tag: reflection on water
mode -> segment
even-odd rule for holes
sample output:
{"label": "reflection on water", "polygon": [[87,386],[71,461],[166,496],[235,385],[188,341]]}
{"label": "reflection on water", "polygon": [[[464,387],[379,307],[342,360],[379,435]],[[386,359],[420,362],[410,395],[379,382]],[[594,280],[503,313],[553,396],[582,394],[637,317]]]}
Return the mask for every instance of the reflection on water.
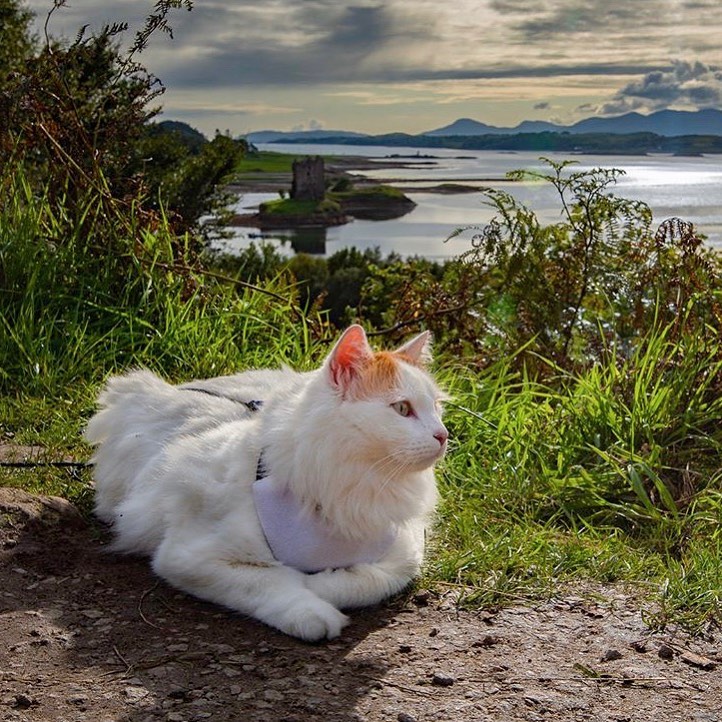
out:
{"label": "reflection on water", "polygon": [[253,242],[257,245],[268,243],[276,245],[283,255],[291,255],[295,253],[302,253],[314,255],[327,255],[326,247],[328,232],[327,227],[306,227],[295,229],[275,229],[271,231],[262,231],[258,229],[242,228],[230,229],[233,234],[231,238],[223,239],[214,242],[214,247],[219,250],[232,253],[247,247]]}
{"label": "reflection on water", "polygon": [[327,228],[323,227],[307,227],[305,228],[291,229],[278,231],[275,235],[283,242],[287,242],[295,253],[304,253],[318,255],[326,255]]}
{"label": "reflection on water", "polygon": [[[425,152],[437,156],[433,167],[363,171],[378,180],[403,178],[409,196],[418,206],[401,218],[386,221],[356,220],[342,226],[266,232],[245,228],[234,228],[234,237],[218,245],[231,252],[263,240],[275,244],[284,253],[331,254],[345,247],[355,246],[360,249],[379,247],[384,254],[394,251],[403,256],[419,255],[439,259],[454,256],[468,249],[473,230],[466,232],[447,242],[447,238],[459,227],[484,226],[494,215],[481,193],[444,195],[425,192],[425,188],[445,180],[478,178],[477,185],[502,188],[536,212],[542,224],[560,220],[560,204],[555,191],[546,183],[510,183],[503,179],[507,171],[521,168],[549,172],[535,153],[464,152],[464,158],[455,150],[431,149]],[[625,171],[614,189],[615,195],[645,202],[652,208],[655,223],[676,216],[692,221],[699,232],[708,236],[708,244],[722,248],[722,158],[712,156],[699,158],[606,156],[577,156],[574,171],[600,167],[619,168]],[[284,146],[273,144],[263,148],[296,154],[319,153],[355,155],[381,158],[407,150],[396,148],[370,148],[346,146]],[[276,194],[246,194],[237,205],[238,212],[247,212],[265,200],[275,198]]]}

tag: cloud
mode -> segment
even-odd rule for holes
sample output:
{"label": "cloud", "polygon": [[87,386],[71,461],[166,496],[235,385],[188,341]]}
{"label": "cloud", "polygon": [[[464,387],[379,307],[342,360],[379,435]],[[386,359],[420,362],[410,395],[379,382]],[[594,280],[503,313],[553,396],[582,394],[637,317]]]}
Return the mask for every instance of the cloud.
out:
{"label": "cloud", "polygon": [[640,80],[629,83],[617,93],[613,99],[597,107],[596,112],[601,115],[619,114],[636,110],[651,111],[672,107],[692,109],[722,106],[722,69],[699,62],[691,62],[675,60],[671,69],[666,71],[658,70],[645,74]]}
{"label": "cloud", "polygon": [[683,0],[673,3],[668,0],[649,0],[633,3],[628,0],[545,0],[532,4],[525,0],[490,0],[491,6],[502,15],[508,17],[518,33],[528,42],[540,41],[546,43],[556,38],[568,41],[575,35],[593,36],[600,45],[609,37],[616,38],[623,37],[630,42],[635,38],[641,46],[662,28],[666,34],[683,29],[680,21],[684,18],[686,24],[691,24],[695,18],[702,24],[716,25],[719,12],[719,0],[700,0],[696,2],[687,2]]}
{"label": "cloud", "polygon": [[[434,19],[423,15],[405,16],[393,3],[340,5],[329,0],[311,0],[298,5],[272,0],[261,5],[217,3],[220,7],[205,10],[184,28],[178,27],[176,36],[183,39],[183,52],[171,51],[154,55],[154,71],[164,82],[189,87],[223,87],[262,84],[291,86],[296,84],[319,85],[341,82],[374,81],[387,78],[395,69],[408,65],[433,38]],[[211,18],[217,32],[209,44],[210,32]]]}
{"label": "cloud", "polygon": [[316,119],[312,119],[306,124],[301,123],[292,127],[291,130],[295,132],[306,131],[306,130],[310,131],[321,130],[324,128],[324,124]]}

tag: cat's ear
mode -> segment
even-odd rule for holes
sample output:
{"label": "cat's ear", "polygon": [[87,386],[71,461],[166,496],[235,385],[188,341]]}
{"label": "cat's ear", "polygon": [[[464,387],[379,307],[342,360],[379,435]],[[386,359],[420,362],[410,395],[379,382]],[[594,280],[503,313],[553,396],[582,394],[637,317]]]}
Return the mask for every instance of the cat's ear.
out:
{"label": "cat's ear", "polygon": [[431,332],[425,331],[404,344],[395,351],[395,353],[406,356],[415,364],[422,366],[429,364],[432,358],[431,349]]}
{"label": "cat's ear", "polygon": [[347,389],[362,368],[374,354],[368,342],[364,329],[358,325],[351,325],[343,334],[334,347],[326,361],[325,366],[331,384],[343,391]]}

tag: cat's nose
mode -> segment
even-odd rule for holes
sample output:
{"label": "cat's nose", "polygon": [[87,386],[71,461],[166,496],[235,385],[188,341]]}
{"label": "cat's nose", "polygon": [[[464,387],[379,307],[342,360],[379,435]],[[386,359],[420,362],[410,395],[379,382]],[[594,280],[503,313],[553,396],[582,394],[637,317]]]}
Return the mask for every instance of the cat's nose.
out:
{"label": "cat's nose", "polygon": [[438,431],[433,434],[434,438],[437,440],[442,447],[447,440],[449,435],[447,430],[443,429]]}

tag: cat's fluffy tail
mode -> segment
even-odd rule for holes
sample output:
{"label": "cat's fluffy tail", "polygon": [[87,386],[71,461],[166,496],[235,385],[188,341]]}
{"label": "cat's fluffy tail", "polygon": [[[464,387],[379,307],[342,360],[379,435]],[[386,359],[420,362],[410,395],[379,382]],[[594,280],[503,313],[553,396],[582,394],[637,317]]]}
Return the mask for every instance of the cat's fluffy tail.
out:
{"label": "cat's fluffy tail", "polygon": [[169,439],[177,433],[187,419],[187,413],[172,413],[173,399],[177,394],[173,387],[149,371],[141,370],[110,379],[98,400],[99,410],[91,419],[85,431],[86,440],[97,447],[91,461],[95,465],[94,476],[96,484],[95,511],[100,518],[109,522],[114,521],[114,512],[128,494],[134,480],[139,478],[144,467],[155,459]]}
{"label": "cat's fluffy tail", "polygon": [[224,422],[246,418],[252,413],[246,406],[231,399],[169,384],[148,370],[137,370],[124,375],[111,378],[98,398],[99,411],[91,418],[85,432],[85,439],[97,448],[92,460],[96,485],[95,511],[100,518],[108,522],[115,522],[115,513],[119,506],[131,493],[135,485],[144,485],[152,480],[154,473],[152,468],[170,443],[181,436],[199,434]]}

